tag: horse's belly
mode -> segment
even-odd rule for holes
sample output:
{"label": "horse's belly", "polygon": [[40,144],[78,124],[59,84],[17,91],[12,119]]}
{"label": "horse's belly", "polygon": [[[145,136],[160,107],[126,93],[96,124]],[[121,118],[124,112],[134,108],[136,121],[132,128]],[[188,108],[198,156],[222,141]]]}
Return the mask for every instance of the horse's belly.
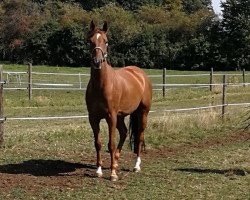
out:
{"label": "horse's belly", "polygon": [[119,107],[120,112],[121,112],[125,113],[130,114],[136,110],[140,104],[142,99],[142,95],[141,95],[137,93],[135,96],[134,94],[130,95],[129,94],[122,96],[122,98],[120,100]]}

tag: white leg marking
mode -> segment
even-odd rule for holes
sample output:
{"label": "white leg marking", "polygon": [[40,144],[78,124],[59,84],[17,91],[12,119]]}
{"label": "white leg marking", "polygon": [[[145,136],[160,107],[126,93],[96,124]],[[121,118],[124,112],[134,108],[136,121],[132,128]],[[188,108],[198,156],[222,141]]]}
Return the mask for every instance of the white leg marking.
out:
{"label": "white leg marking", "polygon": [[134,169],[135,172],[138,172],[142,169],[140,167],[141,161],[140,157],[136,157],[136,163]]}
{"label": "white leg marking", "polygon": [[98,177],[101,177],[103,175],[101,166],[100,165],[97,169],[96,173]]}

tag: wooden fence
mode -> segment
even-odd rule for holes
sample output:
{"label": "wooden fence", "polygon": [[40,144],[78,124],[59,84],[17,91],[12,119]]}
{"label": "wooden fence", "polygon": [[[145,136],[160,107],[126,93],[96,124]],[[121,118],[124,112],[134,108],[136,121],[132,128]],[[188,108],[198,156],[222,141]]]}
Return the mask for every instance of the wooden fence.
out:
{"label": "wooden fence", "polygon": [[3,141],[4,127],[4,118],[3,103],[3,84],[4,84],[3,80],[2,65],[0,65],[0,145]]}
{"label": "wooden fence", "polygon": [[[166,110],[166,112],[172,112],[177,111],[205,109],[215,107],[221,107],[221,115],[223,120],[226,112],[226,108],[229,104],[226,103],[226,89],[228,85],[227,82],[227,75],[223,74],[215,74],[218,75],[222,75],[223,77],[223,82],[219,84],[214,84],[213,82],[213,78],[215,75],[213,71],[213,68],[211,68],[210,74],[205,74],[183,75],[169,75],[166,73],[166,69],[164,67],[162,75],[152,75],[149,77],[158,77],[158,78],[162,77],[162,84],[152,84],[155,86],[162,87],[162,94],[164,98],[166,95],[167,87],[178,86],[205,86],[209,88],[211,92],[212,91],[214,86],[222,86],[222,92],[221,105],[210,106],[204,107],[192,108],[180,109]],[[167,84],[167,77],[173,77],[175,76],[210,76],[208,84]],[[3,141],[4,127],[4,123],[5,119],[4,117],[3,94],[4,86],[5,82],[3,79],[3,68],[1,64],[0,67],[0,145]],[[43,117],[35,118],[37,117],[21,118],[12,118],[12,120],[25,120],[29,119],[33,120],[38,119],[59,119],[82,118],[87,118],[86,114],[83,116],[78,116],[56,117]],[[28,86],[26,89],[28,90],[28,94],[30,101],[32,98],[32,93],[34,82],[33,84],[32,78],[32,74],[34,74],[34,72],[32,72],[32,66],[33,65],[29,64],[27,74],[28,72]],[[244,87],[250,83],[246,83],[246,79],[245,78],[246,74],[245,70],[243,70],[242,75],[242,83],[241,83],[237,85],[242,85]],[[80,88],[78,89],[83,90],[85,89],[81,87],[81,78],[79,78]],[[232,104],[230,105],[235,106],[244,105],[244,102],[243,104]],[[245,104],[246,105],[250,105],[250,103],[245,103]],[[77,74],[71,74],[72,75],[79,75]],[[235,75],[241,75],[239,74],[232,74]],[[70,90],[73,88],[67,88]],[[47,74],[45,73],[40,73],[43,74]],[[54,74],[52,73],[47,73],[50,74]],[[36,74],[40,74],[38,73],[36,72]],[[69,75],[69,74],[65,74],[65,75]],[[154,112],[156,111],[152,111],[150,112]]]}
{"label": "wooden fence", "polygon": [[[20,86],[21,84],[20,75],[24,74],[28,74],[27,83],[27,87],[23,88],[7,88],[7,87],[4,89],[23,89],[28,91],[28,96],[31,101],[32,98],[32,91],[36,89],[42,89],[47,90],[45,89],[64,90],[84,90],[87,88],[82,86],[82,81],[81,77],[84,76],[91,76],[88,74],[77,74],[55,73],[49,73],[33,72],[32,69],[32,65],[30,64],[29,63],[27,72],[4,72],[9,75],[14,74],[20,82]],[[223,74],[214,73],[213,67],[212,69],[211,67],[210,73],[202,74],[193,74],[179,75],[167,74],[167,71],[165,67],[162,72],[162,75],[149,75],[150,78],[162,78],[162,83],[158,84],[153,84],[155,90],[163,91],[162,92],[162,94],[164,98],[167,94],[167,90],[170,88],[175,87],[206,87],[210,89],[210,91],[213,91],[214,87],[222,84],[215,84],[214,81],[214,77],[217,76],[221,76],[225,75]],[[74,76],[78,77],[78,83],[76,88],[74,84],[64,84],[56,83],[58,84],[44,83],[37,83],[33,82],[33,75],[61,75]],[[167,83],[169,78],[174,77],[199,77],[202,76],[209,76],[208,82],[203,84],[173,84]],[[244,87],[250,83],[246,83],[246,78],[247,74],[243,68],[242,74],[238,73],[234,74],[227,74],[229,75],[242,76],[242,81],[241,85]],[[39,86],[47,86],[47,89],[46,87],[42,88]]]}

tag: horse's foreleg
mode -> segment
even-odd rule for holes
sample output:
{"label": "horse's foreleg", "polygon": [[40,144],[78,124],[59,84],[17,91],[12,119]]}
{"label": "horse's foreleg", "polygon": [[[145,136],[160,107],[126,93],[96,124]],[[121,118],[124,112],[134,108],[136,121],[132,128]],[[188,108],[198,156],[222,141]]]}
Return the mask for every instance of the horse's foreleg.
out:
{"label": "horse's foreleg", "polygon": [[142,112],[140,116],[138,122],[139,122],[138,126],[139,124],[138,137],[138,144],[137,144],[138,146],[136,154],[137,154],[136,161],[134,169],[135,172],[139,172],[141,170],[140,166],[141,162],[141,154],[140,156],[142,149],[142,147],[144,143],[144,131],[147,125],[147,120],[148,112],[144,111],[145,112]]}
{"label": "horse's foreleg", "polygon": [[101,146],[102,148],[100,137],[100,120],[95,118],[96,117],[89,116],[89,121],[93,131],[94,135],[94,140],[95,140],[94,142],[96,150],[97,164],[97,169],[96,173],[98,177],[101,177],[103,173],[102,172],[102,167],[101,152],[100,154],[101,150]]}
{"label": "horse's foreleg", "polygon": [[[120,138],[115,154],[115,156],[116,162],[118,162],[119,156],[120,158],[120,153],[122,149],[124,143],[128,134],[128,130],[124,122],[124,117],[118,117],[117,122],[117,128],[119,132]],[[117,164],[118,167],[118,163],[115,164]]]}
{"label": "horse's foreleg", "polygon": [[109,150],[111,158],[111,176],[110,174],[111,181],[115,181],[118,180],[118,177],[116,173],[117,163],[115,157],[115,149],[116,151],[115,142],[115,132],[117,121],[117,117],[116,113],[114,114],[110,114],[107,118],[106,120],[108,124],[109,130]]}

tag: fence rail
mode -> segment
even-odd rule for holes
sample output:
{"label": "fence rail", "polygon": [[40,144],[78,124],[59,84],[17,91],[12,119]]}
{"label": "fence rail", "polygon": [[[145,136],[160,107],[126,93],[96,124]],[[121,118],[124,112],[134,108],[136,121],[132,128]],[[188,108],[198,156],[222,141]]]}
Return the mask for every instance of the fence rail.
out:
{"label": "fence rail", "polygon": [[[36,72],[32,72],[32,65],[29,65],[28,72],[17,72],[3,71],[1,64],[0,66],[0,144],[3,140],[3,131],[4,133],[3,125],[5,121],[22,120],[49,120],[58,119],[62,120],[69,119],[88,118],[88,115],[74,116],[51,116],[29,117],[4,117],[3,108],[3,90],[27,90],[28,88],[29,99],[32,99],[32,90],[86,90],[86,87],[82,87],[82,81],[81,76],[85,76],[89,77],[89,74],[83,74],[79,73],[75,74],[61,73],[52,73]],[[250,103],[238,103],[230,104],[226,103],[226,88],[230,86],[242,86],[244,87],[250,85],[250,83],[246,82],[245,76],[248,75],[243,69],[243,74],[229,74],[235,76],[242,76],[242,83],[232,84],[226,82],[227,76],[224,74],[218,74],[214,73],[212,67],[210,74],[174,75],[170,75],[166,74],[166,69],[163,69],[163,75],[149,75],[149,77],[154,78],[162,78],[162,84],[152,84],[156,87],[161,87],[161,89],[155,87],[155,90],[162,90],[164,97],[166,94],[166,88],[177,87],[190,87],[194,88],[203,87],[209,87],[211,92],[214,86],[222,86],[222,102],[220,105],[216,105],[197,107],[190,108],[170,109],[160,110],[162,111],[154,110],[150,111],[151,113],[160,112],[181,112],[188,111],[201,110],[221,107],[222,111],[221,113],[222,119],[226,111],[226,107],[231,106],[250,106]],[[32,75],[49,75],[72,76],[78,76],[78,81],[80,81],[75,84],[71,83],[46,83],[48,82],[41,83],[37,83],[32,81]],[[210,76],[209,83],[191,84],[170,84],[166,82],[166,77],[178,77],[187,77]],[[10,84],[8,75],[13,75],[17,76],[17,82],[18,86],[24,84],[29,87],[23,87],[7,88],[2,86],[5,84]],[[213,83],[213,77],[218,75],[223,76],[223,83]],[[20,75],[22,74],[28,74],[28,78],[27,82],[22,82]],[[3,81],[3,73],[7,74],[7,81]],[[72,88],[77,85],[79,87]],[[33,87],[37,85],[38,87]],[[44,86],[40,87],[39,86]]]}
{"label": "fence rail", "polygon": [[[75,90],[73,91],[80,90],[86,90],[87,83],[83,84],[81,76],[89,77],[91,74],[81,73],[58,73],[36,72],[32,72],[32,66],[33,65],[29,64],[27,72],[13,71],[3,71],[3,73],[7,74],[7,85],[14,84],[17,86],[13,87],[4,87],[4,90],[28,90],[29,99],[32,99],[32,90]],[[224,86],[220,83],[214,83],[213,78],[215,76],[222,76],[225,74],[219,73],[215,73],[212,67],[210,73],[190,74],[178,74],[180,75],[167,74],[166,68],[164,68],[162,75],[149,75],[150,78],[162,78],[162,83],[153,84],[153,90],[158,91],[162,91],[162,95],[165,97],[168,89],[172,89],[175,87],[180,87],[203,88],[210,88],[210,91],[213,91],[214,86]],[[59,83],[37,82],[33,79],[32,75],[50,75],[69,76],[73,76],[78,77],[78,82],[72,83]],[[167,83],[168,77],[200,77],[203,76],[210,76],[208,83],[184,84],[173,84]],[[238,73],[228,74],[231,76],[242,76],[242,82],[235,84],[228,84],[228,86],[241,86],[245,87],[250,85],[250,83],[246,82],[246,76],[250,74],[243,69],[242,73]],[[16,75],[17,82],[9,82],[9,76],[10,74]],[[21,81],[20,74],[28,74],[28,78],[27,82]]]}
{"label": "fence rail", "polygon": [[[79,115],[77,116],[46,116],[28,117],[10,117],[0,118],[0,121],[4,121],[23,120],[51,120],[56,119],[58,120],[63,119],[61,120],[68,119],[84,119],[88,118],[88,115]],[[213,108],[217,108],[225,106],[250,106],[250,103],[235,103],[231,104],[217,105],[210,106],[194,107],[188,108],[174,109],[156,110],[151,110],[150,113],[169,112],[182,112],[187,111],[204,110]]]}

